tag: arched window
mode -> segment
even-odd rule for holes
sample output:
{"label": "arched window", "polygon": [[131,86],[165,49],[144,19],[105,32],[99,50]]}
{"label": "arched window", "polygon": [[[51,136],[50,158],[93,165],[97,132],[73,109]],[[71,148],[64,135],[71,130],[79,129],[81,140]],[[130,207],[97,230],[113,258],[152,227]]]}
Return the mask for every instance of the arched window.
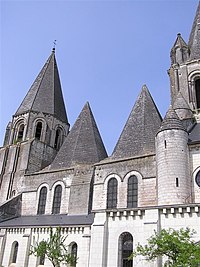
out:
{"label": "arched window", "polygon": [[38,206],[38,209],[37,214],[44,214],[45,212],[46,201],[47,195],[47,189],[46,187],[42,187],[40,191]]}
{"label": "arched window", "polygon": [[54,148],[59,149],[62,143],[62,133],[61,129],[58,128],[56,131],[55,141],[54,144]]}
{"label": "arched window", "polygon": [[11,250],[10,261],[10,263],[16,263],[17,260],[18,250],[19,245],[17,241],[13,242]]}
{"label": "arched window", "polygon": [[116,178],[112,178],[108,181],[107,194],[107,206],[108,210],[110,208],[116,208],[117,206],[117,180]]}
{"label": "arched window", "polygon": [[138,180],[136,176],[134,175],[132,176],[130,176],[128,180],[127,195],[127,207],[129,208],[133,208],[137,207],[138,203]]}
{"label": "arched window", "polygon": [[21,142],[23,140],[24,128],[24,124],[20,124],[19,127],[16,139],[17,142]]}
{"label": "arched window", "polygon": [[71,256],[73,257],[74,261],[71,265],[74,267],[76,267],[77,255],[77,253],[78,247],[76,243],[73,243],[71,246]]}
{"label": "arched window", "polygon": [[39,140],[41,140],[42,128],[42,123],[40,120],[38,123],[37,121],[35,133],[35,138]]}
{"label": "arched window", "polygon": [[127,232],[125,232],[120,235],[118,245],[118,267],[131,267],[133,266],[133,262],[132,260],[128,260],[128,258],[131,254],[133,251],[133,238],[131,234]]}
{"label": "arched window", "polygon": [[197,109],[200,109],[200,79],[198,79],[195,81],[195,85],[196,97]]}
{"label": "arched window", "polygon": [[43,255],[39,257],[39,265],[44,265],[45,261],[45,255]]}
{"label": "arched window", "polygon": [[54,192],[53,205],[52,210],[52,214],[58,214],[60,213],[61,199],[62,193],[62,189],[61,185],[57,185],[55,188]]}
{"label": "arched window", "polygon": [[195,179],[198,186],[200,187],[200,169],[196,175]]}

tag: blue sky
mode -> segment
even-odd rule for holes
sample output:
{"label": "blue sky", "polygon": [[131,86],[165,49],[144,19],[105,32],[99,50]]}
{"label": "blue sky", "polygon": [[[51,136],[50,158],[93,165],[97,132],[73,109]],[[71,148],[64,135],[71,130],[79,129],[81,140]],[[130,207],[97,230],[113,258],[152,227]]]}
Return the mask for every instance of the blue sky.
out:
{"label": "blue sky", "polygon": [[170,66],[170,50],[176,38],[177,33],[181,33],[183,38],[188,41],[189,35],[197,6],[198,0],[120,0],[116,1],[112,0],[70,1],[46,1],[32,0],[20,1],[7,1],[0,1],[1,9],[0,20],[1,40],[0,55],[1,59],[0,70],[0,145],[2,145],[6,126],[11,119],[52,50],[54,40],[57,39],[56,55],[69,122],[73,125],[86,101],[90,103],[95,118],[108,153],[111,154],[124,126],[143,84],[147,85],[162,116],[164,116],[170,101],[169,80],[167,72]]}

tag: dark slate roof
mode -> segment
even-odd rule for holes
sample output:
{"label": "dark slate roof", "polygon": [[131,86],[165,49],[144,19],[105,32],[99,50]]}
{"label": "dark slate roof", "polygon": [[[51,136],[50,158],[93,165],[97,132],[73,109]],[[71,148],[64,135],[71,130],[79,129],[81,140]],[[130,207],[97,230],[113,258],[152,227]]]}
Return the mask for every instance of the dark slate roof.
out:
{"label": "dark slate roof", "polygon": [[178,110],[182,110],[186,111],[184,113],[185,118],[182,119],[191,118],[193,117],[193,113],[185,99],[182,94],[180,90],[177,95],[173,105],[173,109],[176,111]]}
{"label": "dark slate roof", "polygon": [[55,55],[55,51],[53,50],[50,56],[37,77],[31,87],[21,104],[17,111],[14,115],[19,115],[26,112],[31,111],[41,112],[53,115],[63,122],[67,122],[67,117],[63,98],[60,81],[56,60]]}
{"label": "dark slate roof", "polygon": [[189,43],[188,44],[190,51],[190,59],[200,59],[200,1],[197,8],[197,9],[195,18],[193,24],[189,39]]}
{"label": "dark slate roof", "polygon": [[23,216],[8,220],[0,223],[0,228],[13,227],[29,227],[52,226],[79,226],[90,225],[92,224],[94,220],[94,216],[93,214],[85,215],[70,215],[62,214],[64,215],[58,214],[60,215],[43,215],[27,216]]}
{"label": "dark slate roof", "polygon": [[49,167],[49,169],[53,169],[66,168],[71,167],[77,164],[91,164],[96,163],[103,159],[107,157],[107,154],[104,145],[97,127],[96,123],[89,105],[89,103],[86,103],[75,123],[73,127],[67,137],[60,150],[52,163]]}
{"label": "dark slate roof", "polygon": [[147,88],[144,84],[141,91],[126,123],[124,128],[118,141],[111,157],[114,158],[120,158],[136,156],[144,155],[155,152],[155,137],[158,130],[160,126],[162,119],[158,110]]}
{"label": "dark slate roof", "polygon": [[194,126],[189,133],[189,143],[196,143],[196,142],[200,143],[200,123],[195,124]]}
{"label": "dark slate roof", "polygon": [[175,129],[182,130],[186,131],[186,130],[183,125],[183,124],[179,118],[175,111],[172,107],[173,106],[170,106],[166,114],[164,119],[161,124],[160,128],[158,132],[162,132],[160,131]]}

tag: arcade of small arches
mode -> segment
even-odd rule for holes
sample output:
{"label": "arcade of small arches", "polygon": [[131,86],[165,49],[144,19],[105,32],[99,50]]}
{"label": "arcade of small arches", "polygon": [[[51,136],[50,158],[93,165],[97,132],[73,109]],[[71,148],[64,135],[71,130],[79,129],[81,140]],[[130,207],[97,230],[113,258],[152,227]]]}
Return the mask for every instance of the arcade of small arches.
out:
{"label": "arcade of small arches", "polygon": [[[42,142],[45,142],[45,139],[47,130],[47,126],[46,122],[42,119],[38,119],[34,121],[33,126],[33,130],[32,137]],[[26,128],[26,123],[24,119],[21,119],[15,123],[14,129],[14,133],[11,139],[12,139],[11,143],[15,144],[16,142],[20,142],[25,140]],[[61,146],[63,142],[64,135],[64,131],[62,127],[59,125],[57,125],[55,130],[55,134],[53,146],[57,151]]]}

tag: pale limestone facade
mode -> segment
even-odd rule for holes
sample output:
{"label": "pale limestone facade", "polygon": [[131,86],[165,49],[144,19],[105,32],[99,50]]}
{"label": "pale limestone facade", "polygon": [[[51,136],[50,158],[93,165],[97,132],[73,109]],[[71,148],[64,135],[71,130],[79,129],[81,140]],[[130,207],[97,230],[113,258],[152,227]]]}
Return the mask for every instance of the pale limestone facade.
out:
{"label": "pale limestone facade", "polygon": [[52,266],[48,259],[44,261],[29,254],[30,248],[34,243],[48,238],[50,227],[61,226],[63,235],[67,236],[66,241],[70,253],[76,253],[78,259],[76,267],[162,267],[162,259],[149,263],[139,257],[127,262],[127,257],[138,243],[145,244],[147,239],[157,230],[172,228],[177,229],[189,227],[196,231],[194,240],[200,242],[200,73],[200,47],[199,40],[200,6],[199,4],[188,45],[179,34],[171,52],[172,63],[169,72],[171,84],[171,105],[163,121],[146,86],[143,86],[112,155],[108,157],[88,102],[84,107],[70,131],[62,94],[54,49],[7,128],[4,145],[0,150],[0,266],[8,267],[21,267]]}

